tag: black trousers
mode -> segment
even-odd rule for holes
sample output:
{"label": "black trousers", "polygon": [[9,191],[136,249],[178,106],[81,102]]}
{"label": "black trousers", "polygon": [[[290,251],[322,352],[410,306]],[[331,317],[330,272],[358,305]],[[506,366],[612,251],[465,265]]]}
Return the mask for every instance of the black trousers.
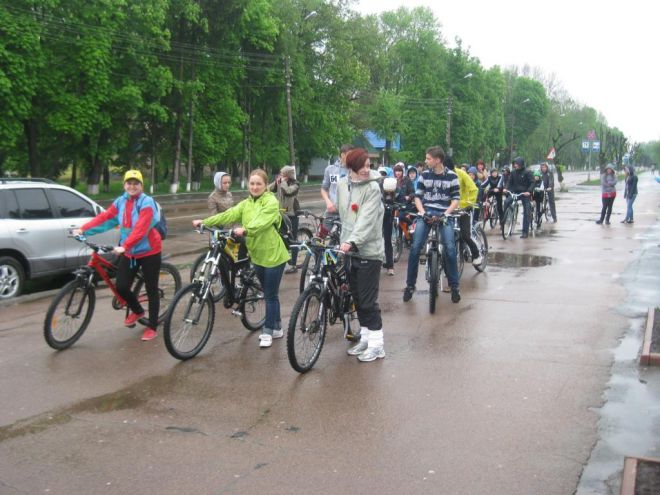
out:
{"label": "black trousers", "polygon": [[381,313],[378,302],[381,262],[377,260],[364,260],[355,258],[351,260],[349,275],[349,284],[356,306],[358,319],[361,327],[365,327],[371,330],[382,330],[382,324]]}
{"label": "black trousers", "polygon": [[468,246],[471,252],[473,258],[477,258],[479,255],[479,250],[476,242],[472,239],[471,234],[471,228],[470,219],[469,215],[461,215],[458,219],[460,228],[461,238]]}
{"label": "black trousers", "polygon": [[116,287],[119,294],[127,303],[131,311],[138,314],[144,313],[142,306],[133,292],[132,289],[133,282],[138,269],[142,269],[148,299],[149,313],[149,327],[156,330],[158,323],[158,318],[160,302],[158,291],[158,285],[161,262],[161,252],[153,255],[140,258],[129,258],[125,256],[120,256],[117,266]]}
{"label": "black trousers", "polygon": [[602,206],[600,218],[601,223],[604,219],[609,222],[612,211],[614,201],[615,197],[610,198],[602,198]]}
{"label": "black trousers", "polygon": [[384,240],[385,262],[382,266],[387,269],[393,268],[393,249],[391,241],[392,237],[393,223],[392,211],[386,207],[383,217],[383,236]]}

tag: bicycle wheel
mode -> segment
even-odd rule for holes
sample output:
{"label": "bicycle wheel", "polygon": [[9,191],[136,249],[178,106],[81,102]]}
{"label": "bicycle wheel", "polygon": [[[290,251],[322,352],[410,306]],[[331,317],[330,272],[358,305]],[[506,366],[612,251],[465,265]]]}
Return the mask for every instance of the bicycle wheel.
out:
{"label": "bicycle wheel", "polygon": [[[211,288],[212,292],[212,298],[215,303],[219,302],[224,296],[226,289],[218,273],[214,280]],[[202,265],[206,258],[207,253],[202,253],[193,263],[190,272],[190,282],[194,282],[195,278],[199,278],[201,275],[200,270],[201,272]]]}
{"label": "bicycle wheel", "polygon": [[458,278],[461,279],[466,259],[471,259],[471,254],[467,246],[459,238],[455,242],[456,255],[457,263],[457,268]]}
{"label": "bicycle wheel", "polygon": [[[300,243],[304,241],[307,242],[311,241],[313,237],[313,233],[309,228],[305,227],[299,227],[297,234],[297,242]],[[297,254],[296,263],[296,268],[302,268],[307,252],[307,251],[303,249],[299,249]]]}
{"label": "bicycle wheel", "polygon": [[402,254],[403,250],[403,243],[402,232],[397,221],[393,219],[392,234],[392,239],[391,239],[393,254],[393,261],[397,263]]}
{"label": "bicycle wheel", "polygon": [[303,294],[302,293],[309,284],[311,280],[311,276],[315,273],[318,267],[319,259],[314,252],[307,252],[301,269],[299,287],[299,293]]}
{"label": "bicycle wheel", "polygon": [[485,271],[487,265],[488,255],[488,243],[487,238],[485,232],[481,226],[476,226],[473,233],[473,237],[479,249],[480,254],[482,258],[482,264],[474,266],[477,271],[481,272]]}
{"label": "bicycle wheel", "polygon": [[207,343],[212,331],[215,315],[215,306],[210,297],[204,298],[200,297],[202,285],[197,282],[188,285],[177,292],[164,319],[164,330],[163,335],[166,347],[169,353],[174,357],[181,360],[187,360],[197,355]]}
{"label": "bicycle wheel", "polygon": [[504,211],[504,217],[501,223],[502,233],[502,237],[506,240],[512,233],[515,221],[515,215],[514,208],[516,208],[512,205]]}
{"label": "bicycle wheel", "polygon": [[499,219],[499,216],[498,211],[496,205],[492,205],[491,208],[491,212],[489,216],[489,221],[490,227],[492,230],[496,226]]}
{"label": "bicycle wheel", "polygon": [[[182,284],[181,277],[177,268],[173,265],[163,261],[160,268],[158,284],[158,290],[160,301],[160,306],[158,320],[159,324],[163,322],[169,307],[173,300],[175,295],[180,289]],[[148,298],[143,278],[141,276],[136,279],[136,284],[134,288],[134,293],[140,303],[147,302]]]}
{"label": "bicycle wheel", "polygon": [[239,310],[241,313],[241,321],[245,328],[251,331],[255,331],[260,329],[264,326],[266,313],[266,304],[263,291],[256,277],[246,281],[244,286],[241,291]]}
{"label": "bicycle wheel", "polygon": [[318,359],[324,343],[327,323],[326,316],[326,309],[321,298],[321,288],[318,283],[314,283],[305,289],[294,304],[287,331],[287,353],[289,361],[294,370],[300,373],[304,373],[310,370]]}
{"label": "bicycle wheel", "polygon": [[65,285],[54,298],[47,311],[44,323],[44,337],[48,345],[54,349],[59,350],[66,349],[75,343],[82,335],[88,326],[94,311],[96,296],[94,286],[87,286],[82,280],[74,280]]}
{"label": "bicycle wheel", "polygon": [[439,273],[438,266],[438,252],[435,250],[431,250],[428,256],[428,261],[427,259],[429,274],[429,310],[432,315],[435,312],[438,293]]}

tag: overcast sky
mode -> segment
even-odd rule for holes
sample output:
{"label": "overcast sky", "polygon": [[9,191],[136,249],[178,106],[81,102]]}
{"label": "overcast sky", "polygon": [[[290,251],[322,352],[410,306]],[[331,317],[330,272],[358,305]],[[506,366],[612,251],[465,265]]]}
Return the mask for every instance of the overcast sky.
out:
{"label": "overcast sky", "polygon": [[574,100],[594,108],[605,116],[610,127],[617,127],[632,141],[642,142],[660,139],[660,40],[658,27],[660,6],[655,0],[627,0],[613,7],[613,3],[601,0],[551,0],[547,2],[511,0],[488,1],[484,0],[454,0],[450,2],[438,0],[355,0],[354,9],[365,14],[397,9],[401,5],[411,8],[424,5],[430,7],[441,24],[444,39],[453,47],[456,35],[463,40],[463,46],[487,68],[497,65],[503,68],[513,65],[539,67],[547,74],[553,73]]}

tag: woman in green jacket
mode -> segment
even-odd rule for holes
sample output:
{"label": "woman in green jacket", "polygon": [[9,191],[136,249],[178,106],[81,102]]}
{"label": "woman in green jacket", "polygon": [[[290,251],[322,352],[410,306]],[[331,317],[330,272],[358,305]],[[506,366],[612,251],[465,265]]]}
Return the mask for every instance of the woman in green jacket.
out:
{"label": "woman in green jacket", "polygon": [[193,226],[198,228],[200,224],[209,227],[236,223],[240,223],[242,227],[234,228],[233,233],[238,237],[244,236],[250,257],[263,288],[266,304],[266,315],[265,324],[260,337],[260,347],[271,347],[273,339],[283,337],[280,313],[279,288],[285,265],[290,257],[278,231],[281,220],[278,200],[272,192],[267,191],[268,179],[266,172],[259,168],[251,172],[248,185],[250,196],[226,211],[202,220],[193,220]]}

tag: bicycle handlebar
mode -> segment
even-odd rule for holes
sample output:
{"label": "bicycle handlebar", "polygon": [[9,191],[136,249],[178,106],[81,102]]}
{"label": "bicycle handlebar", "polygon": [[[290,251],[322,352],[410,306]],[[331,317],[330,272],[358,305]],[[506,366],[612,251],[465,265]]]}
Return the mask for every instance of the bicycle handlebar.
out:
{"label": "bicycle handlebar", "polygon": [[79,242],[83,243],[96,252],[100,251],[104,253],[112,252],[116,246],[106,245],[102,245],[96,244],[90,241],[88,241],[84,235],[78,235],[73,237]]}
{"label": "bicycle handlebar", "polygon": [[215,237],[219,236],[232,239],[232,240],[237,241],[233,235],[233,229],[221,229],[214,227],[210,227],[200,224],[198,228],[192,229],[199,234],[203,234],[206,232]]}

